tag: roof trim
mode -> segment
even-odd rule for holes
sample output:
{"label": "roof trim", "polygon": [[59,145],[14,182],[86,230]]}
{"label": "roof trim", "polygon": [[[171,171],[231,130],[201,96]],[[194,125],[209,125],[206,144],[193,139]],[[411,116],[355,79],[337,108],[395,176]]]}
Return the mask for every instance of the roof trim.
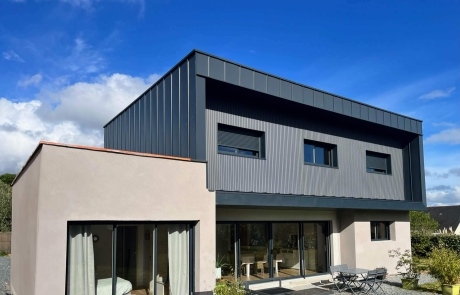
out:
{"label": "roof trim", "polygon": [[126,155],[154,158],[192,162],[191,158],[186,158],[154,154],[134,152],[128,151],[118,150],[88,146],[79,145],[45,141],[41,140],[31,155],[21,169],[11,184],[12,187],[16,182],[22,175],[35,157],[40,151],[44,145],[61,147],[94,151],[110,153]]}

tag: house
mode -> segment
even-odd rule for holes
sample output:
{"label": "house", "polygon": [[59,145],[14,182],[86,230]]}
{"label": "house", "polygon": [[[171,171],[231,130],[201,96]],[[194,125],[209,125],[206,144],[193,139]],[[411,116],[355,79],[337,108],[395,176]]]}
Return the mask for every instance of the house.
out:
{"label": "house", "polygon": [[460,235],[460,205],[454,205],[452,206],[440,206],[428,207],[428,212],[432,218],[436,220],[439,224],[439,230],[443,230],[445,229],[449,231],[450,227],[455,234]]}
{"label": "house", "polygon": [[410,249],[409,210],[426,210],[424,174],[422,122],[253,69],[194,49],[159,80],[104,126],[104,148],[99,148],[41,142],[15,180],[13,186],[13,222],[11,283],[15,294],[181,294],[212,294],[217,275],[229,280],[239,279],[252,284],[281,280],[285,283],[312,282],[331,278],[327,273],[330,265],[343,264],[363,268],[387,267],[390,273],[395,273],[396,261],[388,257],[388,249]]}

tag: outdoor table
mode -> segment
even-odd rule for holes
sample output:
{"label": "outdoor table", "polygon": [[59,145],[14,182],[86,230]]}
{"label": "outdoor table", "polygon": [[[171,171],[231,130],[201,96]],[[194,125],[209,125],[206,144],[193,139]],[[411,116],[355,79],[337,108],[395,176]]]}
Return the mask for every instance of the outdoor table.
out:
{"label": "outdoor table", "polygon": [[[350,269],[342,270],[341,272],[342,274],[355,275],[357,276],[360,275],[364,278],[364,274],[366,274],[370,271],[367,269],[360,268],[356,268],[354,269]],[[357,287],[355,283],[356,279],[355,277],[353,280],[349,279],[348,280],[346,275],[342,278],[344,279],[344,283],[346,284],[347,288],[351,290],[353,294],[356,294],[354,290],[353,289],[352,285],[354,285],[355,288],[358,288],[362,285],[358,286]]]}

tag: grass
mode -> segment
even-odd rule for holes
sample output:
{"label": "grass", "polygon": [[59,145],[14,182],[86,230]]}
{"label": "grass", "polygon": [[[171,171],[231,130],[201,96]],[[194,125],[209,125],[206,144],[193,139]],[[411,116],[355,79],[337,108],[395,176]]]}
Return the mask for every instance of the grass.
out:
{"label": "grass", "polygon": [[429,292],[442,294],[441,286],[440,282],[436,281],[437,282],[422,284],[418,286],[418,290],[424,292]]}

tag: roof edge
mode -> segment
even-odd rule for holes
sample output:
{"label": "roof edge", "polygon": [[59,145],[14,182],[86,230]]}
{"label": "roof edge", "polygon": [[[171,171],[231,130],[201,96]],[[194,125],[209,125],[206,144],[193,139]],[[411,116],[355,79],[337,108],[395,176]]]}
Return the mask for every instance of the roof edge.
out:
{"label": "roof edge", "polygon": [[[110,149],[72,144],[68,144],[41,140],[36,147],[14,179],[10,186],[13,186],[17,181],[24,173],[29,165],[35,157],[41,150],[42,146],[46,145],[50,146],[54,146],[67,148],[80,149],[85,150],[102,152],[118,154],[136,156],[154,158],[173,160],[192,162],[191,158],[184,158],[180,157],[170,156],[155,154],[143,153],[127,151]],[[193,161],[194,162],[198,161]]]}

